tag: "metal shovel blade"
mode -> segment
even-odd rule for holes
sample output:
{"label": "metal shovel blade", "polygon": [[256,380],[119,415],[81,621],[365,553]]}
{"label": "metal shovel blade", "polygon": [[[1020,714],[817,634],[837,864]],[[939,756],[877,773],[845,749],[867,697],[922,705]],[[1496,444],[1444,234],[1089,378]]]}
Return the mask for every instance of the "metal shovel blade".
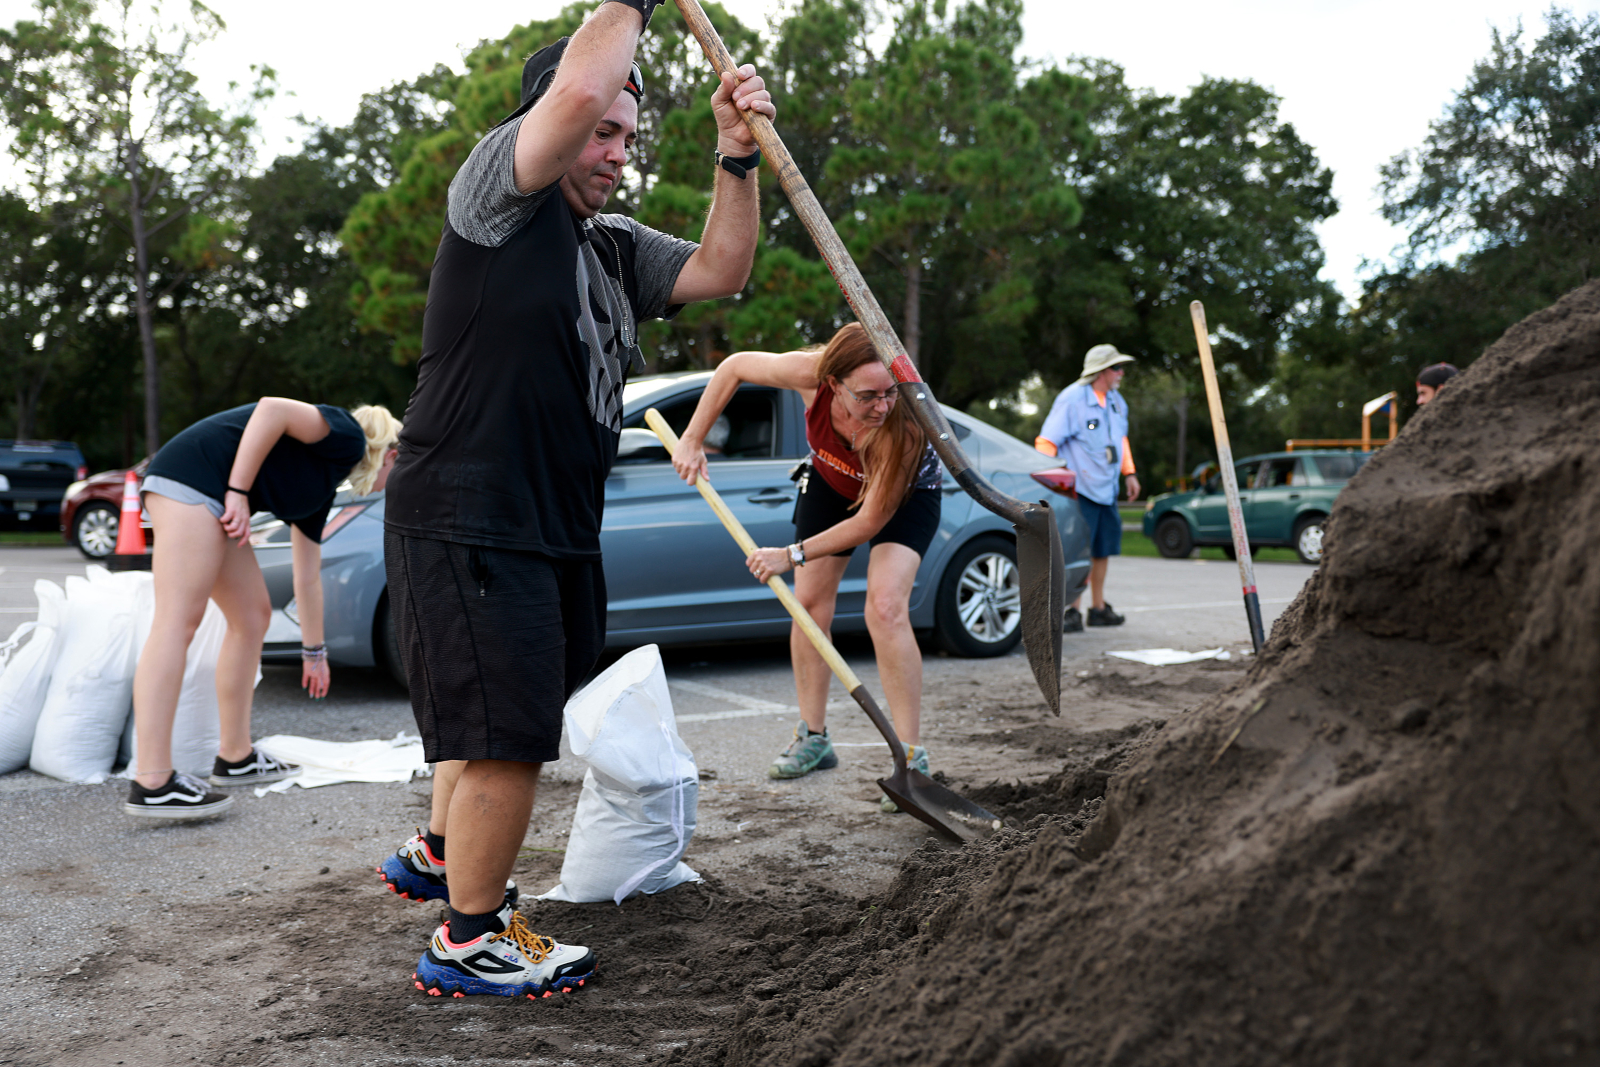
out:
{"label": "metal shovel blade", "polygon": [[1063,554],[1056,519],[1048,503],[1027,506],[1015,524],[1021,601],[1022,640],[1032,670],[1048,705],[1056,715],[1060,715],[1060,679],[1066,587]]}
{"label": "metal shovel blade", "polygon": [[905,812],[912,815],[945,837],[957,843],[980,840],[989,836],[1001,828],[1002,822],[998,817],[913,768],[898,768],[890,777],[878,780],[879,787]]}

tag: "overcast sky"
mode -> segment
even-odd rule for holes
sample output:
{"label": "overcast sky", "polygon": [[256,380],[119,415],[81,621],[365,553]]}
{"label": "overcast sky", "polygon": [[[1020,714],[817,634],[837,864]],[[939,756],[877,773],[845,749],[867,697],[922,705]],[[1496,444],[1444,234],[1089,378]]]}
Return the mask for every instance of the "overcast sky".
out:
{"label": "overcast sky", "polygon": [[[1321,227],[1329,277],[1349,296],[1357,292],[1363,259],[1383,261],[1402,237],[1377,215],[1377,168],[1394,154],[1420,144],[1432,122],[1490,48],[1492,28],[1510,30],[1520,18],[1533,35],[1541,31],[1548,0],[1210,0],[1152,0],[1115,4],[1028,0],[1023,51],[1030,59],[1061,59],[1075,54],[1109,58],[1125,66],[1131,84],[1178,95],[1203,76],[1253,79],[1282,97],[1282,114],[1333,170],[1340,213]],[[285,97],[274,104],[264,123],[271,153],[284,150],[296,130],[288,118],[298,112],[337,123],[350,119],[362,94],[444,63],[461,70],[461,52],[485,38],[502,36],[515,24],[553,16],[563,0],[475,0],[457,5],[405,0],[379,4],[333,0],[209,0],[228,23],[228,32],[206,48],[196,69],[219,93],[230,78],[243,80],[251,63],[275,67]],[[723,0],[746,23],[765,27],[781,0]],[[0,0],[0,24],[9,25],[31,13],[31,0]],[[1580,12],[1595,12],[1598,0],[1571,0],[1566,6]]]}

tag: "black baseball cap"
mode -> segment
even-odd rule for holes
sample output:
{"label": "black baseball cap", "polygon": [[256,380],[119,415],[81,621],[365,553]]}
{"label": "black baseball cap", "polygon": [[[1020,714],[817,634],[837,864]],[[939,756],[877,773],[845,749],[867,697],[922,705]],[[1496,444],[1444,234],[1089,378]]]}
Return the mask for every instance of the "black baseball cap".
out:
{"label": "black baseball cap", "polygon": [[1416,380],[1418,384],[1425,385],[1436,389],[1461,372],[1455,366],[1445,362],[1441,362],[1424,367],[1419,373]]}
{"label": "black baseball cap", "polygon": [[[499,125],[503,125],[519,117],[532,108],[549,89],[555,77],[562,58],[571,38],[563,37],[558,41],[539,50],[526,59],[522,74],[521,101],[517,109],[507,116]],[[633,63],[623,89],[642,102],[643,77],[638,63]]]}

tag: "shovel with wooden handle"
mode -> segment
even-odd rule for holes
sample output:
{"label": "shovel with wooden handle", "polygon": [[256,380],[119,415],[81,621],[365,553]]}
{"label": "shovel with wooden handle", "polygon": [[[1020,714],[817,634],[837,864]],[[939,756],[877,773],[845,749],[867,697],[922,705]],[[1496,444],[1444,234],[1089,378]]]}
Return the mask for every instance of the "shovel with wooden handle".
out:
{"label": "shovel with wooden handle", "polygon": [[[906,354],[905,349],[768,117],[754,112],[742,112],[764,157],[774,170],[795,211],[810,234],[856,316],[872,340],[879,359],[896,379],[900,395],[957,483],[982,506],[1012,522],[1016,534],[1020,590],[1022,640],[1034,677],[1053,712],[1059,716],[1062,633],[1066,603],[1064,559],[1056,518],[1047,502],[1026,502],[1002,493],[973,468],[930,390]],[[676,0],[677,6],[716,72],[737,75],[737,66],[697,0]]]}
{"label": "shovel with wooden handle", "polygon": [[[996,816],[907,765],[906,750],[886,715],[780,576],[772,576],[765,582],[885,739],[894,758],[894,772],[887,778],[878,780],[878,785],[901,808],[956,843],[984,838],[998,830],[1003,822]],[[706,478],[697,478],[695,485],[747,557],[758,547]],[[646,410],[645,422],[660,438],[670,454],[675,453],[679,438],[655,408]]]}

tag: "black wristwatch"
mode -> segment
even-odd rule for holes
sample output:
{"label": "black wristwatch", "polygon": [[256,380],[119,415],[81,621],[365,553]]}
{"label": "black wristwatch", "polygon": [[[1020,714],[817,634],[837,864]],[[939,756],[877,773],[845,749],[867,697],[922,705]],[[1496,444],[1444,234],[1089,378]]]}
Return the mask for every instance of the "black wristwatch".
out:
{"label": "black wristwatch", "polygon": [[744,157],[730,157],[718,151],[714,152],[717,165],[739,179],[744,179],[748,173],[758,168],[762,160],[759,148],[754,153]]}
{"label": "black wristwatch", "polygon": [[640,13],[644,22],[644,28],[648,28],[649,23],[655,9],[663,0],[614,0],[614,2],[620,2]]}

